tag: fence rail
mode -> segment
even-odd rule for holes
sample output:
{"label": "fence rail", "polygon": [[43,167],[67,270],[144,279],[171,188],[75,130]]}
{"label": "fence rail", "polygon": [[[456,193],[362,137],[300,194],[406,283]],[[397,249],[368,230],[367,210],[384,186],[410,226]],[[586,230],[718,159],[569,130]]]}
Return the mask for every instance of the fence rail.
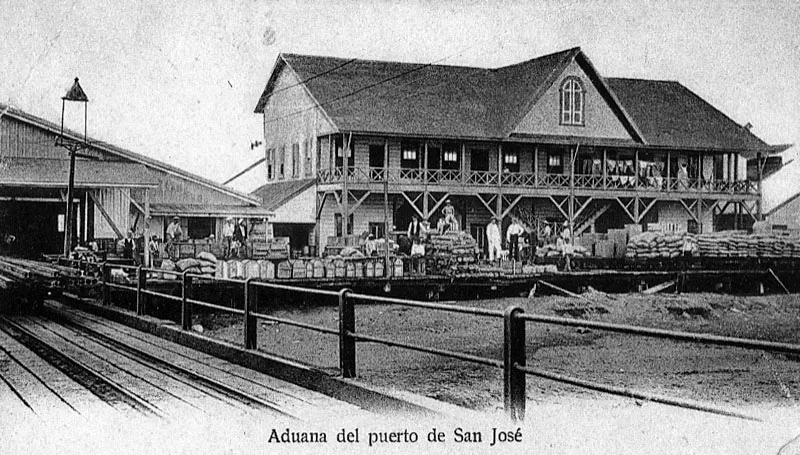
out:
{"label": "fence rail", "polygon": [[[111,305],[110,288],[136,293],[136,309],[139,316],[146,313],[147,297],[155,297],[181,303],[181,329],[190,330],[193,306],[198,306],[244,316],[243,344],[246,349],[257,349],[257,320],[271,321],[338,337],[340,372],[345,379],[355,377],[357,372],[356,342],[367,342],[432,354],[496,368],[502,368],[504,372],[504,406],[511,420],[524,419],[526,400],[526,376],[530,375],[579,387],[619,396],[629,397],[732,417],[756,420],[752,417],[735,411],[693,401],[599,383],[527,365],[526,344],[526,325],[532,323],[589,328],[635,336],[641,336],[710,345],[716,345],[783,353],[800,354],[800,345],[787,343],[687,332],[527,313],[521,307],[511,306],[503,311],[483,308],[419,301],[354,293],[349,288],[336,292],[252,280],[219,280],[214,278],[177,272],[171,274],[181,277],[181,296],[147,290],[147,273],[163,273],[163,270],[134,267],[124,267],[135,270],[136,285],[122,285],[111,281],[110,268],[119,266],[102,264],[103,305]],[[503,359],[494,359],[461,352],[399,341],[356,331],[356,316],[355,307],[357,302],[368,303],[381,303],[503,320],[502,346]],[[339,329],[310,324],[257,312],[258,302],[257,289],[337,298],[339,309]],[[191,298],[193,282],[197,279],[241,284],[244,292],[243,308],[233,308]]]}

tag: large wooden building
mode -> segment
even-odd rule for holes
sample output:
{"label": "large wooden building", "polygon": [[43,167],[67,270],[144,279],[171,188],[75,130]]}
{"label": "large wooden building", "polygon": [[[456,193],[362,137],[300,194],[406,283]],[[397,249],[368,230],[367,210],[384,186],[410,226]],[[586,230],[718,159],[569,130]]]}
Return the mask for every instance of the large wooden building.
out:
{"label": "large wooden building", "polygon": [[[73,238],[80,242],[101,238],[120,239],[131,229],[138,238],[150,234],[163,240],[170,217],[180,216],[184,235],[196,239],[221,236],[222,220],[227,217],[264,219],[271,214],[253,197],[156,160],[107,143],[89,138],[89,147],[82,151],[76,165],[74,204],[76,224]],[[69,159],[67,150],[55,145],[61,131],[59,125],[17,109],[0,104],[0,238],[15,237],[14,252],[30,256],[41,254],[56,254],[63,251]],[[83,136],[65,131],[66,139],[83,142]]]}
{"label": "large wooden building", "polygon": [[[781,147],[770,146],[678,82],[602,77],[579,47],[496,69],[346,59],[290,54],[280,54],[255,110],[263,115],[266,152],[265,185],[256,192],[262,197],[294,181],[315,179],[316,207],[303,206],[303,212],[314,210],[317,243],[323,247],[328,237],[370,230],[380,237],[388,226],[404,229],[414,213],[435,225],[445,201],[451,200],[462,227],[481,241],[490,217],[519,218],[531,229],[568,222],[574,235],[635,223],[672,231],[707,231],[748,226],[760,213],[760,179],[747,178],[747,159],[761,162]],[[291,197],[281,202],[291,207]]]}

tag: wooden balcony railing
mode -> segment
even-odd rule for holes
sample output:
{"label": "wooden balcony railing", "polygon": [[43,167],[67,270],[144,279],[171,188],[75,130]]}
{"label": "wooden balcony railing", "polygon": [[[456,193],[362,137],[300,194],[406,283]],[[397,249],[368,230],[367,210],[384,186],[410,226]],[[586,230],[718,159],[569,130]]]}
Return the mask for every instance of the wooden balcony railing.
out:
{"label": "wooden balcony railing", "polygon": [[[394,184],[457,185],[466,187],[502,185],[508,187],[555,189],[570,188],[570,176],[565,174],[500,173],[491,171],[467,171],[440,169],[430,169],[426,171],[422,169],[385,168],[350,168],[348,172],[348,182],[365,184],[372,183],[382,183],[385,179]],[[642,192],[692,192],[738,194],[758,194],[756,183],[751,181],[729,181],[680,178],[624,176],[614,175],[575,174],[574,179],[575,189],[619,190],[624,191],[636,190]],[[343,172],[341,168],[321,170],[318,174],[319,184],[342,183]]]}

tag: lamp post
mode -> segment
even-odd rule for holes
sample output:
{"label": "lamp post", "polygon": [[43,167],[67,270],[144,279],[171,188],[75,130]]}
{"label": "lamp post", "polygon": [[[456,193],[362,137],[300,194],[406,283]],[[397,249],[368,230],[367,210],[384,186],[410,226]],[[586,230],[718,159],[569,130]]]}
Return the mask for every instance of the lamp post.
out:
{"label": "lamp post", "polygon": [[[84,149],[88,147],[87,126],[88,112],[87,108],[88,98],[79,83],[77,76],[73,84],[66,94],[62,99],[61,131],[56,141],[56,146],[64,147],[70,152],[69,178],[66,199],[65,231],[64,238],[64,256],[68,257],[72,247],[73,240],[72,236],[74,220],[73,217],[73,202],[75,165],[76,153],[80,150]],[[64,121],[66,101],[77,102],[82,102],[84,105],[84,135],[83,142],[76,140],[66,140],[64,136]]]}

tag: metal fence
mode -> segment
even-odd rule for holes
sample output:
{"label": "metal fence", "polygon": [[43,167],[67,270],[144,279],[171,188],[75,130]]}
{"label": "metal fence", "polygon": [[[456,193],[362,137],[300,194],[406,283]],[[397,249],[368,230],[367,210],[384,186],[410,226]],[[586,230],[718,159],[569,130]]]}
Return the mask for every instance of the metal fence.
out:
{"label": "metal fence", "polygon": [[[613,385],[599,383],[538,368],[527,364],[526,345],[526,330],[528,323],[581,327],[629,335],[703,344],[742,348],[796,355],[800,354],[800,345],[785,343],[661,329],[527,313],[519,306],[510,306],[503,311],[498,310],[410,300],[362,294],[344,288],[338,292],[292,286],[253,280],[222,279],[166,270],[102,264],[102,296],[104,305],[111,305],[110,289],[115,289],[136,292],[136,315],[145,315],[150,296],[180,303],[182,330],[190,330],[194,306],[241,315],[244,326],[242,344],[247,349],[257,349],[257,320],[271,321],[338,337],[340,373],[345,378],[354,378],[357,373],[356,342],[367,342],[432,354],[501,369],[504,373],[503,395],[505,411],[512,420],[522,420],[525,414],[526,400],[526,379],[529,375],[605,393],[750,420],[758,420],[742,413],[690,400],[660,395]],[[503,359],[493,359],[447,349],[435,348],[386,338],[356,331],[356,316],[355,307],[357,302],[389,304],[435,311],[441,311],[504,320],[503,333],[496,336],[503,346]],[[268,315],[257,311],[259,289],[338,298],[339,326],[335,329]],[[204,280],[242,284],[244,293],[243,309],[233,308],[191,298],[193,280]],[[180,278],[180,297],[147,289],[147,273],[169,274]],[[112,282],[110,268],[119,268],[133,272],[135,277],[135,287]]]}

